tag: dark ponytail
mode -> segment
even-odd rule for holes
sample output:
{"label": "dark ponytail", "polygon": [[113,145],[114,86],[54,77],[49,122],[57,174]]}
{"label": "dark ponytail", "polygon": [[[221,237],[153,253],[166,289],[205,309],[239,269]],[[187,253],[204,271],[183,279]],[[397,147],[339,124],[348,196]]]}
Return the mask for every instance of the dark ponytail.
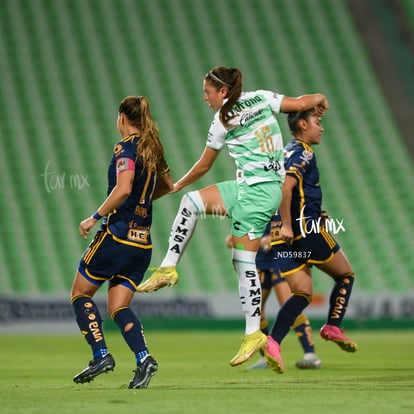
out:
{"label": "dark ponytail", "polygon": [[206,74],[205,79],[209,81],[218,90],[225,86],[228,90],[227,97],[226,95],[227,100],[221,108],[220,111],[220,120],[226,128],[229,126],[229,122],[234,116],[231,111],[231,109],[239,99],[242,92],[242,72],[237,68],[230,68],[223,66],[216,66]]}

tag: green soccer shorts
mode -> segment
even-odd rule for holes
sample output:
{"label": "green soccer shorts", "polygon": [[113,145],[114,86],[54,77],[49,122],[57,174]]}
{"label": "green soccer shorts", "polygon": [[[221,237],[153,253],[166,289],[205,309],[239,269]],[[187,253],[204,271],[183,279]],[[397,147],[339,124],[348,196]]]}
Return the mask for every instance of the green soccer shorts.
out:
{"label": "green soccer shorts", "polygon": [[232,222],[231,233],[237,237],[241,237],[248,234],[250,240],[262,237],[268,223],[273,215],[279,207],[281,200],[281,191],[282,183],[277,181],[266,182],[262,182],[251,185],[244,183],[238,184],[235,180],[222,182],[217,184],[219,190],[225,207]]}

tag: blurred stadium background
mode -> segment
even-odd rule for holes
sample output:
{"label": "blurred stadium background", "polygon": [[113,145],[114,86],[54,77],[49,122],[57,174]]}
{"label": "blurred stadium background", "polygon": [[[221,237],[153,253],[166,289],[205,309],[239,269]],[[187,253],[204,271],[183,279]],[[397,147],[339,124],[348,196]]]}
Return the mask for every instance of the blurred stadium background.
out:
{"label": "blurred stadium background", "polygon": [[[0,294],[0,329],[19,329],[29,322],[75,326],[67,301],[76,265],[87,243],[78,237],[78,222],[93,212],[105,197],[107,164],[118,136],[115,123],[119,102],[124,96],[138,94],[148,96],[157,119],[174,177],[178,179],[195,162],[204,147],[212,113],[202,98],[202,77],[214,65],[238,66],[244,74],[244,89],[268,89],[292,96],[320,91],[328,96],[331,107],[324,122],[325,134],[317,151],[326,210],[346,228],[335,235],[352,263],[357,278],[347,323],[356,326],[414,326],[413,246],[414,212],[413,122],[414,106],[414,0],[0,0],[0,175],[1,179]],[[134,299],[140,316],[166,325],[185,324],[192,318],[200,327],[241,318],[236,279],[224,241],[229,229],[228,220],[203,218],[179,267],[181,278],[179,286]],[[158,265],[166,247],[170,227],[182,193],[156,201],[153,231],[153,265]],[[325,275],[315,272],[315,302],[307,312],[314,318],[324,318],[331,282]],[[224,150],[212,171],[189,190],[234,177],[234,163]],[[279,118],[287,142],[289,134],[283,113]]]}

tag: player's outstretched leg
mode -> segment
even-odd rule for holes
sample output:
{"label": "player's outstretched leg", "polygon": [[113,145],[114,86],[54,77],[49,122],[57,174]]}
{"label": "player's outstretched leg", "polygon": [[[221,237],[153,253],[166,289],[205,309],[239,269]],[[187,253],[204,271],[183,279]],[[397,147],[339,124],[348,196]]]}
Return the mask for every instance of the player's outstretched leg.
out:
{"label": "player's outstretched leg", "polygon": [[176,267],[196,227],[197,222],[200,215],[206,212],[204,203],[198,191],[193,191],[184,195],[181,201],[178,212],[174,220],[171,230],[168,245],[168,249],[162,262],[160,267],[145,281],[138,286],[137,291],[142,293],[155,291],[165,286],[174,286],[178,283],[179,277],[176,270]]}

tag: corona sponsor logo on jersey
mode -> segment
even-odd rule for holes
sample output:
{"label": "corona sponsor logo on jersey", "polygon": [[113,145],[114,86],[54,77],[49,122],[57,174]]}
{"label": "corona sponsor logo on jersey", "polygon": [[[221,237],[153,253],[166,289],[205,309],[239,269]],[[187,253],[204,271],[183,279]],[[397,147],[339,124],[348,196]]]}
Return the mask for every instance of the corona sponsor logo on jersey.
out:
{"label": "corona sponsor logo on jersey", "polygon": [[238,102],[235,106],[230,112],[230,114],[234,115],[237,113],[250,108],[262,102],[263,101],[263,97],[258,95],[254,96],[254,97],[239,101]]}

